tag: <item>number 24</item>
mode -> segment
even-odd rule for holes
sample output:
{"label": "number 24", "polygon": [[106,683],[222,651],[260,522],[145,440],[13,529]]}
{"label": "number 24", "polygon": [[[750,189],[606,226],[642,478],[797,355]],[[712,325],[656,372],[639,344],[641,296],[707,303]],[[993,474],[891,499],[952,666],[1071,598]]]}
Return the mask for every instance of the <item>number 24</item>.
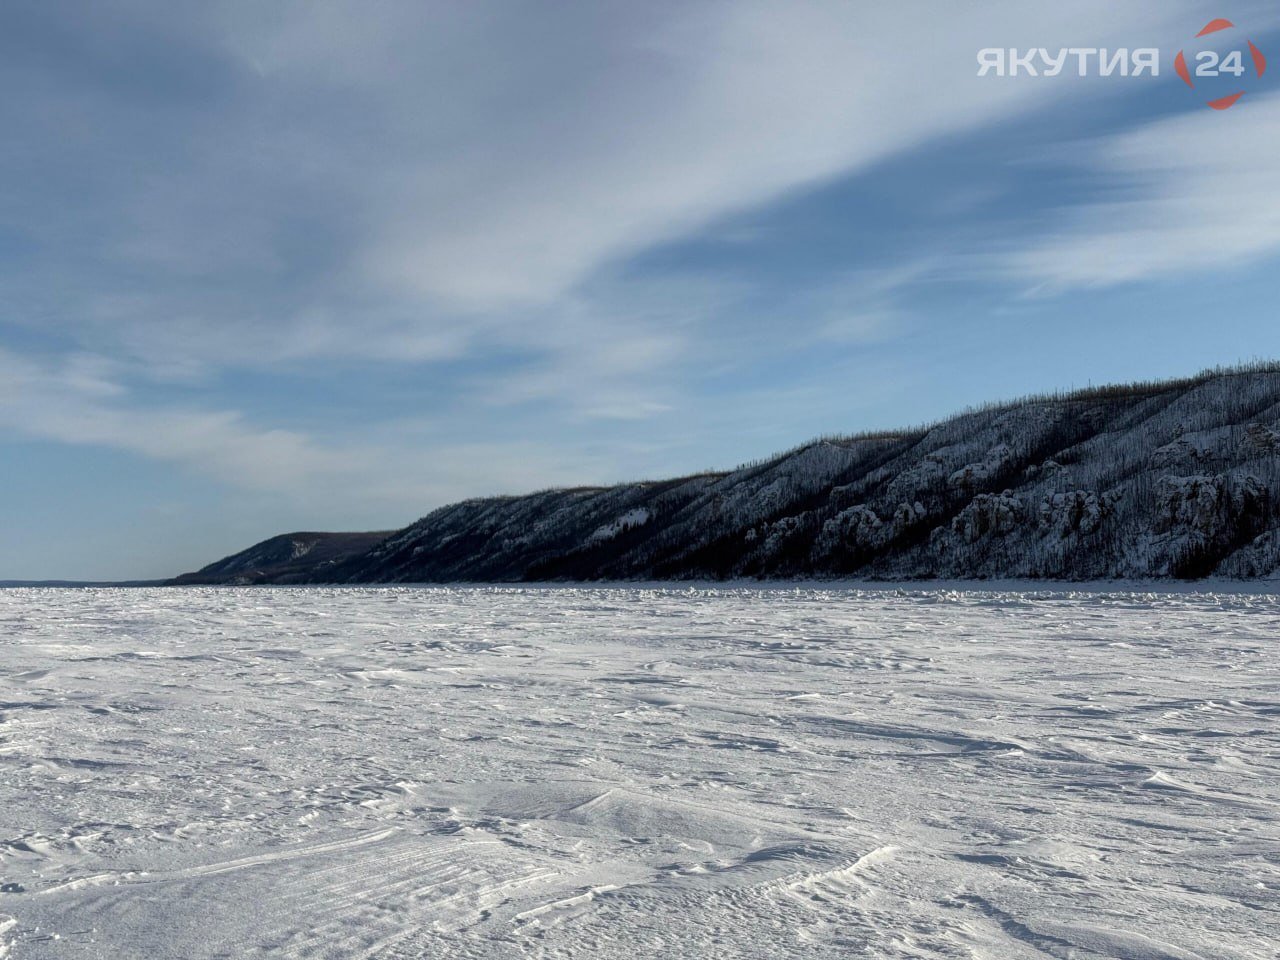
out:
{"label": "number 24", "polygon": [[1236,50],[1229,53],[1224,57],[1220,59],[1218,53],[1211,51],[1202,51],[1196,55],[1197,67],[1195,72],[1198,77],[1212,77],[1217,76],[1221,73],[1230,73],[1237,77],[1241,76],[1245,72],[1240,51]]}

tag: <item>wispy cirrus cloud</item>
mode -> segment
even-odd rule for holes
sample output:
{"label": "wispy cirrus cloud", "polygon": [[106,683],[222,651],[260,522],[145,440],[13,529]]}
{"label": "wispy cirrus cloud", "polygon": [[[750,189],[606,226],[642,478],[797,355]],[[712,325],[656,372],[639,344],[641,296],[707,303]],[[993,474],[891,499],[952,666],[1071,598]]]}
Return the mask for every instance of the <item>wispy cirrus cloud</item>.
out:
{"label": "wispy cirrus cloud", "polygon": [[1002,266],[1015,280],[1034,284],[1041,292],[1054,293],[1078,287],[1107,286],[1172,275],[1192,275],[1245,266],[1280,252],[1280,166],[1274,161],[1280,150],[1280,94],[1255,96],[1223,114],[1213,116],[1211,125],[1201,112],[1178,115],[1084,145],[1084,161],[1108,187],[1108,199],[1062,209],[1056,228],[1025,243],[1024,248],[1002,259]]}
{"label": "wispy cirrus cloud", "polygon": [[146,405],[113,378],[113,364],[85,354],[41,363],[0,349],[0,427],[31,437],[78,445],[107,447],[182,466],[243,490],[289,495],[323,509],[336,493],[345,500],[344,509],[375,511],[407,520],[435,504],[468,496],[503,493],[514,477],[523,489],[577,482],[585,475],[600,475],[606,464],[571,448],[550,448],[521,440],[441,440],[415,426],[394,421],[364,424],[358,434],[318,437],[306,431],[258,427],[237,410]]}
{"label": "wispy cirrus cloud", "polygon": [[[1139,11],[1091,0],[1067,10],[1002,0],[977,15],[917,0],[888,7],[819,0],[778,5],[758,0],[642,4],[370,3],[248,4],[223,0],[188,16],[165,4],[138,2],[109,16],[91,4],[55,19],[30,11],[15,19],[0,79],[33,95],[0,104],[0,121],[12,134],[0,156],[12,188],[0,210],[0,222],[26,237],[27,251],[7,280],[25,310],[99,352],[131,354],[161,370],[254,366],[356,356],[387,362],[435,362],[526,341],[531,310],[547,333],[545,353],[573,357],[573,340],[555,335],[560,316],[571,330],[583,286],[627,257],[939,137],[975,128],[1081,90],[1069,77],[1051,86],[980,80],[971,65],[982,45],[1049,42],[1097,15],[1098,37],[1159,36],[1181,25],[1189,3]],[[613,314],[626,291],[595,284],[600,315]]]}

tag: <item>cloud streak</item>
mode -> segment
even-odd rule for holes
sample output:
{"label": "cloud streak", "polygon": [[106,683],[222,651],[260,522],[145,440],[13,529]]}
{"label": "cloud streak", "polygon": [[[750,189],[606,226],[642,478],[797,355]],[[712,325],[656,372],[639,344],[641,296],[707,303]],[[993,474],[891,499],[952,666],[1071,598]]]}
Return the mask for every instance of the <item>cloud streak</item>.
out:
{"label": "cloud streak", "polygon": [[366,423],[360,438],[330,437],[322,441],[304,431],[256,428],[239,411],[173,407],[144,407],[107,373],[111,365],[86,355],[44,365],[0,349],[0,426],[33,437],[76,445],[109,447],[172,463],[244,490],[290,495],[320,507],[340,494],[347,508],[382,509],[385,514],[406,521],[432,505],[469,496],[506,492],[508,482],[528,490],[602,475],[606,463],[571,449],[550,449],[526,442],[447,441],[412,445],[404,444],[405,425]]}
{"label": "cloud streak", "polygon": [[[26,307],[92,351],[129,354],[165,373],[359,356],[378,361],[434,362],[524,343],[534,309],[552,350],[573,356],[555,328],[590,281],[636,254],[942,136],[979,127],[1082,89],[1067,78],[1051,87],[977,79],[971,61],[980,46],[1060,38],[1096,14],[1103,35],[1160,34],[1188,8],[1170,3],[1157,15],[1090,0],[1064,11],[1005,0],[985,7],[981,17],[918,0],[887,7],[821,0],[678,3],[513,4],[481,0],[471,4],[411,3],[208,4],[194,22],[168,5],[137,2],[113,18],[87,6],[70,42],[49,22],[36,22],[12,41],[68,45],[56,69],[17,55],[1,72],[13,88],[39,90],[42,102],[8,101],[1,107],[13,193],[0,213],[40,254],[16,263],[10,281]],[[72,148],[49,163],[50,137]]]}
{"label": "cloud streak", "polygon": [[1112,198],[1061,211],[1062,225],[1024,250],[1009,256],[1005,265],[1014,278],[1037,285],[1041,291],[1056,293],[1079,287],[1102,287],[1173,275],[1193,274],[1242,267],[1280,252],[1280,168],[1274,160],[1280,151],[1280,96],[1272,94],[1242,104],[1208,122],[1200,112],[1176,116],[1093,143],[1089,163],[1112,186]]}

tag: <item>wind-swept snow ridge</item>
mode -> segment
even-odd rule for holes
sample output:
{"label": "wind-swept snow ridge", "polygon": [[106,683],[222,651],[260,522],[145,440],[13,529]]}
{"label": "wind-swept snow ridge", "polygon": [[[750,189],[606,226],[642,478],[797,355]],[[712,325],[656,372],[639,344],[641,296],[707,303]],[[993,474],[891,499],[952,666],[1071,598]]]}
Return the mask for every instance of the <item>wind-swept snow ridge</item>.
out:
{"label": "wind-swept snow ridge", "polygon": [[565,958],[633,960],[638,957],[804,958],[1271,960],[1280,937],[1280,681],[1275,652],[1280,599],[1262,595],[915,590],[319,587],[305,590],[172,589],[0,590],[0,955],[9,960],[213,960],[217,958]]}

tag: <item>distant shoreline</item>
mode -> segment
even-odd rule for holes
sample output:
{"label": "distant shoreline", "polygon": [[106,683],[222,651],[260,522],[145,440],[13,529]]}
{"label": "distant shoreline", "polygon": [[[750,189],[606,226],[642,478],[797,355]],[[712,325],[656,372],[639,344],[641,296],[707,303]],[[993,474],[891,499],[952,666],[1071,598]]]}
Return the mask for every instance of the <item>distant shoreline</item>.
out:
{"label": "distant shoreline", "polygon": [[824,579],[645,580],[492,582],[320,584],[186,584],[164,581],[83,582],[77,581],[0,581],[0,589],[145,589],[149,588],[243,590],[333,590],[360,591],[383,590],[579,590],[586,589],[632,591],[776,591],[936,593],[942,591],[977,594],[1033,593],[1152,594],[1215,594],[1280,595],[1280,580],[1236,580],[1217,578],[1198,580],[1099,580],[1079,581],[1012,579],[866,580],[832,578]]}

